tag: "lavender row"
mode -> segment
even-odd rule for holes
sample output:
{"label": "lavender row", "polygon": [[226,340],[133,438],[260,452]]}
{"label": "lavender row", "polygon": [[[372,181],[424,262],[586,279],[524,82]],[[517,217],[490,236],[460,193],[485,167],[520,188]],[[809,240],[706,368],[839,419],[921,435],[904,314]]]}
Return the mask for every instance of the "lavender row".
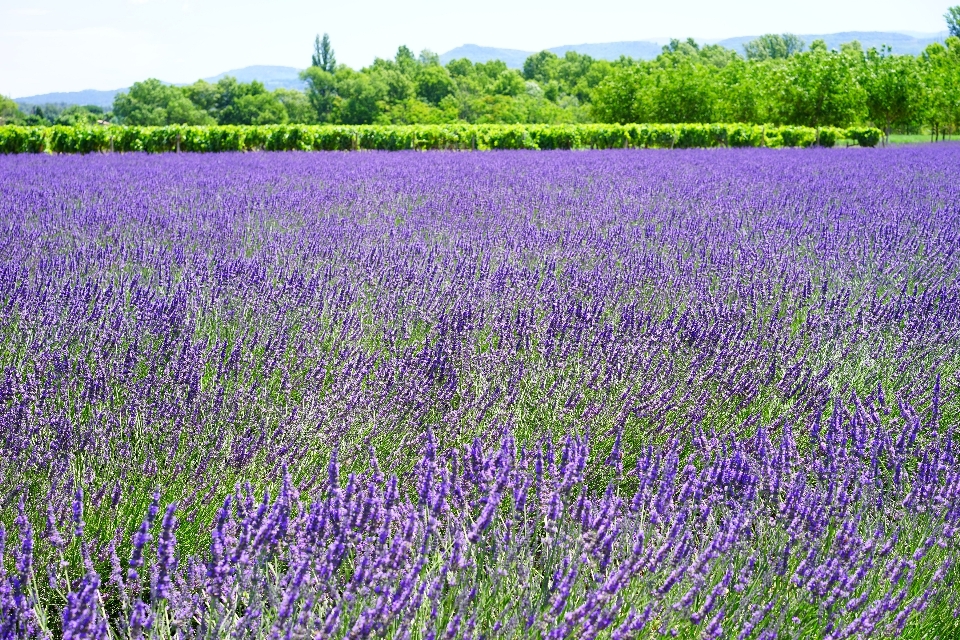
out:
{"label": "lavender row", "polygon": [[[195,572],[208,563],[220,511],[237,484],[251,483],[224,516],[242,528],[245,497],[288,482],[305,506],[290,498],[291,522],[310,517],[313,502],[332,500],[326,465],[335,449],[343,472],[382,496],[384,481],[371,471],[371,449],[385,475],[398,477],[397,504],[416,505],[422,453],[429,445],[452,475],[451,450],[499,451],[505,430],[520,444],[505,465],[513,469],[574,436],[582,463],[558,518],[558,532],[584,528],[580,492],[595,516],[609,487],[622,503],[605,517],[618,532],[607,569],[594,568],[582,548],[524,529],[511,498],[468,479],[463,492],[499,496],[484,536],[527,542],[514,556],[488,555],[489,543],[465,542],[485,577],[446,588],[438,619],[491,633],[507,602],[540,615],[532,585],[492,586],[492,574],[516,577],[544,566],[540,587],[569,573],[575,612],[616,569],[632,575],[606,633],[652,604],[644,634],[684,627],[663,584],[679,566],[630,564],[626,550],[640,533],[662,546],[680,515],[694,551],[744,505],[747,526],[720,556],[739,567],[757,553],[764,593],[751,602],[794,602],[790,567],[816,547],[823,559],[843,525],[880,548],[898,532],[892,553],[905,560],[932,539],[932,556],[902,597],[873,588],[861,604],[896,613],[874,622],[876,633],[894,633],[896,618],[950,620],[952,604],[926,589],[952,578],[954,489],[960,317],[960,161],[960,149],[946,145],[932,149],[550,153],[160,156],[0,158],[0,469],[0,520],[10,534],[8,576],[25,575],[14,559],[27,524],[35,531],[34,567],[60,566],[58,583],[37,572],[34,598],[54,629],[71,609],[67,596],[100,574],[98,590],[113,629],[130,623],[137,594],[159,621],[159,602],[187,601],[144,596],[157,551],[149,545],[125,610],[107,550],[113,544],[124,577],[145,512],[175,503],[177,545],[166,547],[200,603],[207,595]],[[475,501],[413,524],[425,576],[436,580],[458,533],[468,536],[481,509]],[[712,487],[711,461],[739,452],[757,495],[734,493],[700,520],[706,498],[681,489],[692,472]],[[306,533],[293,531],[237,593],[264,599],[262,635],[280,613],[276,580],[294,565],[283,559]],[[313,625],[354,580],[352,551],[343,573],[317,578],[303,628]],[[636,487],[646,482],[674,502],[660,523],[630,511]],[[827,519],[796,544],[784,505],[793,491],[808,509]],[[815,602],[795,611],[801,626],[816,617],[816,633],[833,633],[854,619]],[[390,618],[420,635],[439,624],[411,608]],[[717,568],[696,591],[735,593]],[[730,633],[746,622],[730,599],[719,624]],[[189,620],[221,620],[205,602]],[[792,471],[774,470],[778,454],[787,445]],[[164,512],[141,535],[161,539]],[[68,541],[81,511],[85,544]],[[794,615],[766,627],[785,636]],[[530,515],[543,528],[548,514],[539,502]],[[502,606],[469,593],[505,593]],[[535,628],[545,635],[559,623],[557,616]],[[542,550],[557,547],[570,556],[544,558]],[[533,633],[518,622],[504,635]],[[85,604],[74,612],[99,620]],[[773,567],[787,549],[781,574]],[[880,576],[877,561],[864,574]]]}
{"label": "lavender row", "polygon": [[[111,637],[461,637],[624,638],[682,634],[686,637],[733,638],[899,636],[907,627],[947,634],[958,629],[956,533],[960,524],[960,478],[951,434],[926,447],[911,445],[909,428],[892,441],[887,419],[839,407],[816,441],[823,454],[813,468],[806,465],[790,430],[775,444],[762,429],[750,440],[710,440],[681,462],[678,443],[648,448],[627,475],[637,488],[629,494],[610,484],[601,496],[592,495],[585,478],[591,452],[583,438],[567,437],[556,452],[549,443],[521,448],[508,433],[499,448],[485,451],[478,441],[463,451],[438,452],[431,437],[404,490],[397,476],[384,477],[374,456],[370,474],[343,476],[334,455],[321,485],[297,488],[287,473],[275,498],[239,484],[216,513],[206,554],[183,554],[177,540],[182,509],[174,502],[162,509],[157,493],[131,541],[118,534],[104,545],[86,535],[83,493],[78,488],[69,524],[60,531],[51,511],[43,530],[33,531],[21,502],[13,572],[0,576],[0,605],[4,637],[104,638]],[[57,564],[33,565],[33,547],[41,540],[59,553],[79,548],[86,570],[81,580],[71,582]],[[63,602],[59,620],[50,620],[36,601],[40,581]]]}

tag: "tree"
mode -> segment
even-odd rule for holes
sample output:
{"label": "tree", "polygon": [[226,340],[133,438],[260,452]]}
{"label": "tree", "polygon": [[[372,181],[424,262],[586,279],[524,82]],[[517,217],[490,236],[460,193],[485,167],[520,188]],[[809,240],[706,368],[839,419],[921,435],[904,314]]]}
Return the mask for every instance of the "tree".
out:
{"label": "tree", "polygon": [[575,52],[567,52],[562,59],[558,72],[561,92],[575,98],[581,103],[588,103],[592,101],[592,97],[595,90],[613,70],[615,64],[606,60],[595,60],[588,56],[576,54]]}
{"label": "tree", "polygon": [[97,106],[91,105],[87,106],[69,105],[57,115],[54,124],[70,126],[85,125],[95,125],[104,116],[103,109]]}
{"label": "tree", "polygon": [[[393,103],[402,102],[416,95],[417,87],[414,80],[415,74],[404,73],[396,62],[377,58],[372,66],[360,71],[384,86],[386,90],[384,100]],[[410,70],[414,72],[418,69],[414,67]]]}
{"label": "tree", "polygon": [[6,96],[0,95],[0,125],[13,124],[19,124],[24,120],[24,116],[16,102]]}
{"label": "tree", "polygon": [[121,92],[115,96],[113,110],[123,124],[147,126],[159,126],[173,124],[214,124],[215,120],[207,113],[195,105],[185,94],[181,88],[164,84],[156,79],[149,79],[142,82],[134,83],[128,92]]}
{"label": "tree", "polygon": [[[182,89],[183,93],[197,108],[201,109],[220,124],[280,124],[288,121],[288,112],[278,94],[266,90],[265,86],[260,82],[241,83],[231,76],[226,76],[213,85],[201,80]],[[305,96],[303,102],[307,102]]]}
{"label": "tree", "polygon": [[920,60],[925,87],[924,96],[923,116],[931,131],[931,135],[935,138],[960,128],[960,38],[952,36],[946,39],[945,46],[935,42],[926,48]]}
{"label": "tree", "polygon": [[395,63],[401,72],[409,77],[415,76],[418,69],[418,61],[412,50],[402,44],[398,49],[395,58]]}
{"label": "tree", "polygon": [[950,36],[956,37],[960,37],[960,5],[948,8],[947,13],[944,14]]}
{"label": "tree", "polygon": [[325,32],[321,38],[318,34],[315,38],[314,51],[312,58],[312,66],[320,69],[328,73],[333,73],[336,68],[335,52],[332,48],[329,35]]}
{"label": "tree", "polygon": [[867,113],[871,121],[877,126],[883,129],[888,139],[891,127],[906,125],[916,120],[922,106],[923,90],[922,80],[916,58],[908,55],[900,56],[889,55],[891,50],[887,47],[881,51],[871,48],[866,55],[860,81],[865,93]]}
{"label": "tree", "polygon": [[452,123],[458,121],[458,102],[450,96],[440,101],[439,105],[435,106],[427,104],[420,100],[411,98],[399,103],[388,105],[384,113],[377,118],[381,121],[386,120],[393,124],[437,124]]}
{"label": "tree", "polygon": [[53,123],[53,118],[47,116],[43,107],[38,105],[33,108],[32,112],[26,115],[23,123],[30,126],[46,126]]}
{"label": "tree", "polygon": [[223,111],[223,124],[251,125],[282,124],[287,122],[287,112],[284,106],[274,94],[269,92],[243,95]]}
{"label": "tree", "polygon": [[226,76],[217,82],[216,86],[217,104],[215,116],[220,124],[253,124],[253,120],[257,119],[253,111],[258,105],[263,108],[275,108],[275,104],[268,106],[268,102],[261,98],[255,100],[247,99],[240,107],[240,102],[245,98],[254,98],[267,93],[264,85],[260,82],[241,83],[231,76]]}
{"label": "tree", "polygon": [[496,95],[514,96],[518,96],[526,90],[526,86],[523,76],[519,71],[512,69],[508,69],[503,71],[497,76],[496,80],[491,88],[491,92]]}
{"label": "tree", "polygon": [[699,53],[700,47],[693,38],[688,38],[684,41],[674,38],[666,45],[662,46],[662,54],[677,54],[681,56],[687,56],[696,57]]}
{"label": "tree", "polygon": [[472,61],[466,58],[458,58],[447,63],[446,67],[452,78],[464,78],[473,75],[474,70],[474,66]]}
{"label": "tree", "polygon": [[535,81],[542,85],[544,85],[557,78],[560,65],[560,60],[557,55],[549,51],[544,50],[534,54],[526,58],[523,65],[523,75],[525,79]]}
{"label": "tree", "polygon": [[800,38],[793,34],[786,33],[782,34],[765,34],[745,44],[744,50],[748,60],[785,59],[802,51],[805,44]]}
{"label": "tree", "polygon": [[857,82],[849,57],[840,53],[828,51],[825,43],[820,39],[811,44],[810,51],[793,55],[779,66],[769,78],[773,83],[767,88],[776,104],[775,119],[785,124],[808,126],[819,128],[825,126],[847,126],[859,119],[865,110],[865,99],[863,90]]}
{"label": "tree", "polygon": [[606,79],[599,84],[595,90],[591,107],[591,113],[596,120],[600,122],[623,124],[648,121],[649,108],[645,99],[643,88],[648,78],[643,67],[632,64],[618,64]]}
{"label": "tree", "polygon": [[421,67],[440,66],[440,59],[438,54],[428,49],[423,49],[418,56],[418,62]]}
{"label": "tree", "polygon": [[692,38],[682,41],[673,39],[656,59],[647,65],[650,69],[649,104],[653,107],[648,121],[670,123],[697,122],[711,122],[715,116],[717,103],[714,79],[718,69],[722,69],[738,58],[734,52],[717,46],[700,47]]}
{"label": "tree", "polygon": [[743,60],[736,52],[730,49],[714,44],[701,47],[698,57],[700,63],[719,68],[723,68],[729,64],[737,60]]}
{"label": "tree", "polygon": [[457,88],[448,71],[443,67],[434,65],[430,65],[421,70],[417,78],[417,95],[429,104],[436,105],[440,103],[444,98],[454,93]]}
{"label": "tree", "polygon": [[763,99],[762,80],[767,71],[768,64],[764,62],[749,63],[738,57],[719,70],[716,80],[717,90],[714,116],[717,122],[764,122],[766,104]]}
{"label": "tree", "polygon": [[335,78],[337,92],[342,101],[339,108],[339,120],[346,124],[372,124],[377,123],[379,117],[386,107],[389,88],[378,74],[364,73],[340,68]]}
{"label": "tree", "polygon": [[230,80],[235,80],[228,77],[217,83],[212,84],[203,80],[199,80],[192,84],[182,88],[183,92],[192,103],[209,114],[212,118],[217,119],[220,111],[224,106],[224,88]]}
{"label": "tree", "polygon": [[315,112],[306,94],[297,90],[280,88],[273,91],[274,95],[283,106],[287,115],[287,121],[291,123],[302,124],[313,124],[316,120]]}
{"label": "tree", "polygon": [[308,101],[313,109],[316,121],[320,123],[336,122],[341,101],[337,91],[337,83],[334,74],[323,70],[318,66],[311,66],[300,73],[300,78],[306,82],[306,93]]}
{"label": "tree", "polygon": [[159,123],[168,125],[175,124],[200,125],[217,124],[210,116],[197,108],[183,93],[179,91],[175,93],[171,92],[171,98],[165,106],[166,116],[165,122]]}
{"label": "tree", "polygon": [[685,60],[674,66],[670,66],[659,70],[654,74],[655,90],[653,100],[655,122],[671,123],[711,122],[714,117],[716,99],[712,79],[715,72],[704,65],[697,64],[691,60]]}
{"label": "tree", "polygon": [[507,124],[514,124],[527,122],[528,114],[522,101],[507,95],[488,95],[475,98],[471,101],[470,109],[472,113],[472,121],[477,123],[486,124],[502,123]]}

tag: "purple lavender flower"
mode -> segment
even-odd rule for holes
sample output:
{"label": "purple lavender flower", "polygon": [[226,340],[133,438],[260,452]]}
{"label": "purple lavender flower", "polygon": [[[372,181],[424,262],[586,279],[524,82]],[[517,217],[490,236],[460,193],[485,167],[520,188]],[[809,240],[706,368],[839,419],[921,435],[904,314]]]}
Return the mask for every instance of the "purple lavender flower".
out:
{"label": "purple lavender flower", "polygon": [[67,594],[67,603],[62,612],[62,631],[64,639],[91,640],[102,638],[107,635],[107,623],[101,612],[99,592],[100,579],[96,573],[85,575],[76,591]]}
{"label": "purple lavender flower", "polygon": [[131,555],[128,564],[128,570],[127,581],[131,583],[135,583],[139,577],[138,569],[143,566],[144,558],[144,548],[151,538],[149,531],[156,516],[159,510],[159,493],[154,493],[153,498],[146,515],[141,525],[133,537]]}
{"label": "purple lavender flower", "polygon": [[[824,614],[804,616],[802,633],[819,637],[892,635],[950,625],[960,483],[953,419],[958,412],[954,355],[960,333],[959,151],[935,145],[931,148],[584,152],[580,153],[111,155],[0,158],[0,326],[8,327],[0,381],[1,503],[16,510],[11,558],[0,564],[0,637],[41,637],[44,613],[73,633],[141,637],[166,632],[210,636],[476,636],[497,620],[496,635],[638,637],[654,617],[664,634],[773,638],[792,623],[772,614],[786,597]],[[243,134],[314,144],[315,130],[280,125]],[[147,482],[158,489],[141,522],[130,522]],[[653,130],[631,124],[623,130],[630,146]],[[92,576],[109,562],[111,576],[102,592]],[[200,130],[176,129],[185,147]],[[179,498],[160,514],[160,495]]]}
{"label": "purple lavender flower", "polygon": [[85,524],[82,518],[83,512],[83,493],[82,488],[77,487],[72,507],[72,511],[74,527],[74,536],[79,539],[83,537],[83,533]]}
{"label": "purple lavender flower", "polygon": [[153,600],[166,599],[171,599],[172,577],[177,570],[176,539],[174,532],[177,525],[177,519],[175,515],[177,506],[175,502],[168,505],[163,518],[157,546],[158,561],[156,565],[156,572],[153,582]]}

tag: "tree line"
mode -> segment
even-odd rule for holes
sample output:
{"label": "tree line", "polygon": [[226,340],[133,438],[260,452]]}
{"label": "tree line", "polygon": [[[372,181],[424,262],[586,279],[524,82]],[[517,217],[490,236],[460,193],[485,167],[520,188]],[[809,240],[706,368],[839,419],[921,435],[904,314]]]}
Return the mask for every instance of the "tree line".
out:
{"label": "tree line", "polygon": [[476,64],[463,57],[442,65],[437,55],[426,50],[417,55],[402,45],[392,59],[379,58],[359,71],[338,63],[328,34],[315,39],[310,66],[300,74],[306,90],[267,90],[261,82],[242,83],[229,76],[213,84],[202,80],[179,88],[151,78],[116,96],[111,114],[76,106],[56,114],[22,114],[10,100],[0,101],[0,123],[77,124],[108,121],[141,126],[183,124],[440,124],[461,122],[478,124],[645,123],[698,123],[719,122],[823,127],[876,126],[887,132],[927,132],[940,136],[960,132],[960,7],[952,7],[946,15],[950,35],[943,44],[933,43],[919,56],[892,54],[889,48],[863,50],[857,41],[831,51],[821,39],[807,44],[792,34],[768,34],[744,45],[744,55],[717,45],[701,45],[691,39],[670,41],[655,60],[599,60],[572,51],[561,57],[545,50],[528,57],[519,71],[499,60]]}
{"label": "tree line", "polygon": [[747,45],[745,58],[716,46],[699,47],[694,41],[672,42],[656,60],[650,62],[620,61],[593,92],[592,114],[599,122],[735,122],[818,127],[870,124],[886,131],[914,132],[924,128],[936,135],[956,132],[960,127],[960,38],[952,36],[943,44],[932,44],[919,56],[893,55],[888,48],[863,50],[857,41],[842,45],[839,50],[829,50],[823,40],[816,40],[805,51],[802,42],[788,36],[766,36]]}

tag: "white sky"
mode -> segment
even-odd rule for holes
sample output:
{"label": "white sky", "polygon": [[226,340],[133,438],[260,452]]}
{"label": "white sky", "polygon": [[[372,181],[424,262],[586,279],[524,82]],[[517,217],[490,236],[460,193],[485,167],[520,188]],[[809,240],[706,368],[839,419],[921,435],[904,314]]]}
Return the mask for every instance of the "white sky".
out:
{"label": "white sky", "polygon": [[430,0],[404,3],[387,0],[343,1],[303,0],[0,0],[0,94],[17,97],[57,91],[119,88],[152,76],[171,82],[187,82],[249,65],[260,64],[307,67],[315,33],[329,31],[338,61],[357,67],[368,65],[375,56],[389,57],[404,43],[417,52],[425,48],[441,53],[465,43],[529,50],[572,44],[684,37],[715,39],[772,32],[829,33],[844,31],[940,32],[946,28],[942,15],[955,0],[704,0],[577,0]]}

